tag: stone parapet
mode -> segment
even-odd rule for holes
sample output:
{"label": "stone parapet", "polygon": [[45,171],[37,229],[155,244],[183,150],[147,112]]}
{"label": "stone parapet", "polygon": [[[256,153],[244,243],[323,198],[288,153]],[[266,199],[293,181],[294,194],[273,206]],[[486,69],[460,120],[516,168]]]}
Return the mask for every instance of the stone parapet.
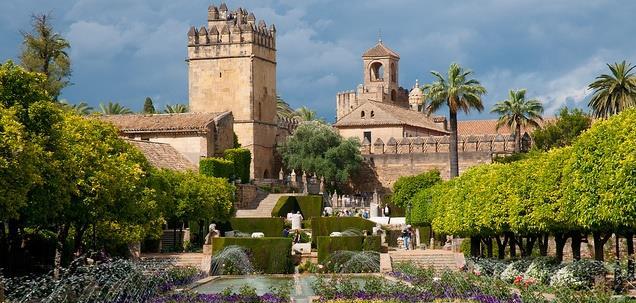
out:
{"label": "stone parapet", "polygon": [[[450,136],[428,136],[426,137],[406,137],[398,139],[391,137],[386,144],[379,138],[374,142],[372,148],[370,144],[364,145],[361,151],[364,154],[398,154],[421,153],[448,153],[450,149]],[[510,153],[514,151],[515,147],[515,140],[514,135],[505,136],[498,134],[493,135],[471,136],[459,136],[458,141],[458,152],[480,152],[503,153]],[[529,149],[531,141],[523,137],[522,144],[522,150]]]}

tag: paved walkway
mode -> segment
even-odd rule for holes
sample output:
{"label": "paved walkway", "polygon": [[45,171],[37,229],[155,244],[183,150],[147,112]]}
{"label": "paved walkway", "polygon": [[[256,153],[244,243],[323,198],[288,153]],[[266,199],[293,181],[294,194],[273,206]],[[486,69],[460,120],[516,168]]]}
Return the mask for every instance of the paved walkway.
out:
{"label": "paved walkway", "polygon": [[392,265],[402,262],[411,263],[423,268],[432,268],[436,271],[444,271],[446,270],[457,271],[466,264],[463,254],[444,250],[428,249],[426,250],[404,250],[390,251],[388,254],[391,260]]}
{"label": "paved walkway", "polygon": [[282,193],[280,194],[269,194],[262,199],[262,200],[257,202],[257,206],[252,209],[243,209],[237,210],[236,218],[253,218],[264,217],[268,218],[271,217],[271,212],[276,204],[279,198],[283,196],[298,195],[303,195],[301,194]]}

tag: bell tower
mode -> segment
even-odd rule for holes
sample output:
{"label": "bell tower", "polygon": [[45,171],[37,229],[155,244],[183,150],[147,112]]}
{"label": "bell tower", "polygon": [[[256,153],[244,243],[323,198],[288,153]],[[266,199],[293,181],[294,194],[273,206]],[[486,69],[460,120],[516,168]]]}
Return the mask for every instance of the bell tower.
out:
{"label": "bell tower", "polygon": [[277,128],[276,111],[276,30],[273,24],[269,28],[263,20],[257,22],[254,14],[242,8],[230,10],[224,2],[218,7],[211,5],[207,11],[207,23],[198,29],[192,26],[188,33],[188,49],[189,105],[191,112],[216,112],[231,111],[234,118],[234,130],[242,147],[249,149],[252,153],[251,172],[253,178],[271,178],[273,171],[275,141]]}
{"label": "bell tower", "polygon": [[364,72],[364,78],[363,85],[368,92],[376,92],[376,101],[398,103],[398,94],[400,90],[398,78],[399,66],[399,55],[395,52],[384,45],[381,39],[377,44],[362,55]]}

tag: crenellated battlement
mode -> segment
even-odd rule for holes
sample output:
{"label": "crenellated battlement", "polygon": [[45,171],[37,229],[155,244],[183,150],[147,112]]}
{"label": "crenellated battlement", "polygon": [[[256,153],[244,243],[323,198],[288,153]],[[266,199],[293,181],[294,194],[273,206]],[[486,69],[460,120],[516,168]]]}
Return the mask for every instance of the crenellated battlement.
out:
{"label": "crenellated battlement", "polygon": [[209,6],[208,11],[208,22],[207,26],[203,26],[198,29],[192,25],[188,32],[188,47],[201,48],[232,44],[258,45],[273,50],[276,48],[276,29],[273,24],[268,27],[264,20],[256,21],[254,14],[242,8],[232,11],[228,10],[226,4],[222,3],[218,8],[213,5]]}
{"label": "crenellated battlement", "polygon": [[[426,137],[407,137],[396,139],[392,137],[386,142],[379,138],[372,143],[365,139],[361,145],[361,154],[398,154],[421,153],[448,153],[450,149],[450,136],[428,136]],[[458,152],[479,152],[504,153],[513,153],[516,143],[514,135],[505,136],[500,134],[492,134],[494,135],[471,136],[458,136]],[[521,139],[522,150],[528,150],[532,144],[530,136],[526,133]]]}

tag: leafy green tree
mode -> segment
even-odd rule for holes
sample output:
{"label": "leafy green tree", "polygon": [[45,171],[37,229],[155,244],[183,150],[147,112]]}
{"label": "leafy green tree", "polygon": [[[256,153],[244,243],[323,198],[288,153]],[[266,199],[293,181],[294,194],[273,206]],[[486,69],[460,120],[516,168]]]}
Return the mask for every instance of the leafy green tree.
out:
{"label": "leafy green tree", "polygon": [[554,121],[544,124],[542,128],[533,131],[532,135],[535,149],[546,151],[556,147],[562,147],[571,145],[580,134],[591,126],[592,118],[580,109],[575,109],[571,110],[565,107],[560,109]]}
{"label": "leafy green tree", "polygon": [[176,104],[174,105],[166,105],[166,107],[164,111],[166,113],[187,113],[188,111],[188,106],[183,104]]}
{"label": "leafy green tree", "polygon": [[111,102],[109,101],[106,105],[102,103],[99,105],[101,113],[104,115],[115,115],[132,114],[132,111],[128,108],[116,102]]}
{"label": "leafy green tree", "polygon": [[429,101],[426,111],[430,114],[437,111],[444,105],[448,106],[449,110],[450,132],[450,172],[451,178],[459,176],[458,157],[457,128],[457,114],[460,109],[467,113],[472,109],[479,111],[483,111],[483,106],[481,96],[486,94],[486,90],[477,80],[468,78],[473,74],[471,70],[465,70],[454,62],[449,68],[446,79],[439,73],[435,71],[431,72],[437,81],[423,86],[424,95],[425,99]]}
{"label": "leafy green tree", "polygon": [[150,97],[146,97],[143,108],[143,113],[148,114],[153,114],[156,112],[153,103],[152,99]]}
{"label": "leafy green tree", "polygon": [[509,99],[497,102],[490,112],[499,114],[499,118],[496,127],[498,130],[505,125],[514,131],[515,139],[515,152],[518,153],[521,151],[521,129],[530,126],[537,128],[541,127],[538,122],[543,120],[541,116],[543,112],[543,105],[539,100],[533,99],[528,100],[525,96],[526,92],[525,88],[518,90],[509,90]]}
{"label": "leafy green tree", "polygon": [[62,89],[70,84],[69,79],[71,74],[70,59],[67,51],[70,47],[68,41],[55,31],[51,23],[51,14],[39,14],[32,16],[32,32],[23,32],[23,43],[20,58],[22,66],[29,71],[40,72],[46,76],[45,89],[53,99],[57,99]]}
{"label": "leafy green tree", "polygon": [[93,110],[93,107],[89,106],[86,102],[83,102],[83,101],[78,104],[72,104],[70,103],[66,100],[60,100],[60,104],[79,115],[85,116],[91,114]]}
{"label": "leafy green tree", "polygon": [[588,105],[592,110],[593,115],[598,118],[605,118],[618,113],[628,108],[636,106],[636,76],[632,71],[635,67],[623,60],[621,63],[607,64],[612,74],[603,74],[597,77],[596,80],[589,85],[590,89],[594,90],[592,97]]}
{"label": "leafy green tree", "polygon": [[393,186],[393,194],[391,198],[392,202],[397,206],[402,208],[406,208],[410,205],[412,205],[412,199],[418,192],[426,189],[442,181],[438,170],[432,170],[413,176],[403,176],[398,179]]}
{"label": "leafy green tree", "polygon": [[360,143],[353,139],[344,140],[333,128],[323,123],[316,121],[301,123],[296,130],[293,135],[288,138],[284,145],[279,146],[279,151],[282,157],[285,166],[291,169],[301,170],[307,173],[314,173],[328,180],[342,182],[346,182],[350,175],[359,168],[362,162],[362,157],[360,154]]}

